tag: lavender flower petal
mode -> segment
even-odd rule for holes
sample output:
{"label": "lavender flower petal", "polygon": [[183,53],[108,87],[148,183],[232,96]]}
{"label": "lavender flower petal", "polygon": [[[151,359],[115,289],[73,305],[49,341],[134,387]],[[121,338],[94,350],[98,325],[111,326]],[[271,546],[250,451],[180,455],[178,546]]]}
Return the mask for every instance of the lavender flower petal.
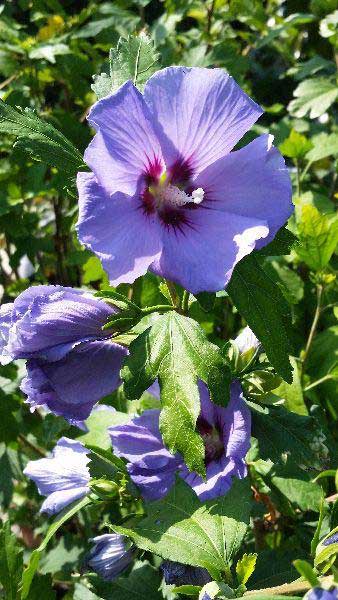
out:
{"label": "lavender flower petal", "polygon": [[259,221],[253,218],[248,218],[219,211],[212,207],[206,208],[199,207],[195,210],[187,210],[183,211],[190,223],[186,228],[178,229],[167,228],[162,232],[163,246],[162,255],[151,264],[150,269],[156,274],[176,282],[186,289],[195,294],[204,291],[217,291],[225,287],[230,279],[235,265],[255,248],[258,240],[267,236],[269,231],[264,220]]}
{"label": "lavender flower petal", "polygon": [[35,482],[38,488],[40,494],[47,497],[41,508],[41,512],[46,512],[50,515],[58,513],[66,506],[75,500],[84,496],[90,491],[88,485],[90,477],[87,465],[89,459],[87,455],[88,450],[80,443],[63,436],[58,442],[54,449],[51,457],[41,459],[29,462],[24,470],[24,474]]}
{"label": "lavender flower petal", "polygon": [[84,291],[58,286],[37,286],[28,289],[15,300],[12,315],[12,320],[8,336],[8,351],[13,358],[26,358],[37,357],[52,361],[61,359],[65,355],[80,342],[103,337],[102,327],[116,310],[111,306]]}
{"label": "lavender flower petal", "polygon": [[131,282],[146,272],[150,264],[159,256],[161,249],[160,227],[157,217],[145,216],[139,202],[136,198],[132,198],[119,194],[109,197],[98,183],[93,175],[88,173],[79,173],[77,181],[79,193],[79,218],[77,226],[80,241],[87,247],[97,254],[108,273],[111,283],[116,286],[120,283]]}
{"label": "lavender flower petal", "polygon": [[105,189],[108,194],[120,192],[133,196],[146,175],[154,169],[159,169],[162,162],[162,156],[160,144],[154,132],[153,118],[141,94],[129,80],[115,93],[98,101],[91,109],[88,119],[89,123],[98,131],[85,152],[85,160],[95,174],[99,182]]}
{"label": "lavender flower petal", "polygon": [[27,364],[27,377],[22,381],[21,390],[29,396],[27,400],[32,406],[47,405],[51,411],[68,419],[83,420],[87,418],[97,401],[118,387],[120,380],[119,374],[123,360],[127,353],[127,349],[108,340],[103,340],[84,343],[79,345],[60,361],[50,363],[35,359],[29,360]]}
{"label": "lavender flower petal", "polygon": [[292,188],[290,178],[283,158],[279,152],[272,144],[273,136],[263,134],[245,147],[218,160],[204,170],[194,182],[194,186],[203,188],[207,197],[211,204],[216,204],[218,209],[231,214],[233,219],[237,215],[258,219],[263,219],[269,227],[269,235],[261,239],[257,244],[257,248],[264,246],[272,240],[277,232],[290,216],[294,209],[292,202]]}
{"label": "lavender flower petal", "polygon": [[232,78],[222,69],[189,68],[185,67],[168,67],[154,74],[147,82],[144,92],[145,100],[159,124],[156,128],[167,166],[172,166],[176,161],[188,162],[191,170],[195,175],[228,153],[251,127],[263,112],[261,108],[245,94]]}
{"label": "lavender flower petal", "polygon": [[241,354],[242,354],[252,349],[256,350],[260,346],[260,342],[252,331],[249,326],[246,326],[236,338],[234,342],[238,349]]}

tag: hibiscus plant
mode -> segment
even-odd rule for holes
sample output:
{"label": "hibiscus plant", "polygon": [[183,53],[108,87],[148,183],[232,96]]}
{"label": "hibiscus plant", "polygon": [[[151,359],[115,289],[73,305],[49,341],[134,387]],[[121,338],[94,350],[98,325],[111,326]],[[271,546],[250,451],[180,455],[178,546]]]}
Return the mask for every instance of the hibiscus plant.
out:
{"label": "hibiscus plant", "polygon": [[0,598],[11,600],[55,599],[96,600],[224,599],[228,598],[338,600],[338,529],[337,356],[335,251],[338,239],[338,221],[333,208],[336,178],[333,159],[338,148],[334,117],[337,94],[330,51],[336,48],[337,11],[332,3],[313,0],[308,12],[290,12],[290,2],[139,0],[91,3],[24,0],[4,6],[0,11],[1,143],[4,166],[0,168],[1,275],[0,342],[1,371],[0,484]]}

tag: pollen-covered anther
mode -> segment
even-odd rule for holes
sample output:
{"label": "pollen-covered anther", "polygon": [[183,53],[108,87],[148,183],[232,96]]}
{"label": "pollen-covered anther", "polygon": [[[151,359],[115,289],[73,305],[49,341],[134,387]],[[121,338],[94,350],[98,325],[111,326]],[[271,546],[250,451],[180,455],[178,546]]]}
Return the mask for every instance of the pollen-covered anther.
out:
{"label": "pollen-covered anther", "polygon": [[158,186],[157,189],[150,188],[151,193],[153,194],[156,200],[157,207],[159,208],[165,205],[174,207],[178,208],[190,203],[199,204],[201,203],[204,197],[204,190],[201,188],[194,190],[191,195],[189,195],[178,187],[171,185],[166,185],[164,186]]}

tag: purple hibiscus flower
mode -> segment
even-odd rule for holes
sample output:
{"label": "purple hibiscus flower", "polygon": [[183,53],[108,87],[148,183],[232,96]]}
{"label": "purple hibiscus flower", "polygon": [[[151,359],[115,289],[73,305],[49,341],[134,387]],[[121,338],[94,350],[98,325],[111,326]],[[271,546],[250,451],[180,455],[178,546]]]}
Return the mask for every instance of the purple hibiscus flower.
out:
{"label": "purple hibiscus flower", "polygon": [[87,558],[86,565],[102,577],[105,581],[111,581],[118,577],[130,564],[133,559],[133,553],[132,544],[126,537],[119,534],[104,534],[91,539],[94,545]]}
{"label": "purple hibiscus flower", "polygon": [[107,331],[102,331],[102,327],[117,309],[87,292],[60,286],[36,286],[25,291],[11,304],[2,305],[0,312],[0,340],[2,337],[2,350],[3,362],[20,358],[27,359],[27,377],[23,380],[21,390],[28,395],[28,401],[32,406],[45,405],[53,412],[71,420],[82,420],[88,417],[93,406],[101,398],[115,389],[120,384],[119,373],[123,359],[127,352],[125,348],[112,342]]}
{"label": "purple hibiscus flower", "polygon": [[313,589],[305,596],[306,600],[338,600],[338,588],[336,587],[335,587],[330,590],[325,590],[321,588],[317,587]]}
{"label": "purple hibiscus flower", "polygon": [[53,451],[50,457],[40,459],[28,462],[23,472],[28,477],[34,481],[38,488],[40,495],[47,496],[41,507],[41,512],[45,512],[51,515],[58,513],[71,503],[76,500],[86,495],[90,490],[89,486],[90,474],[86,464],[89,463],[88,450],[80,443],[63,436],[58,442]]}
{"label": "purple hibiscus flower", "polygon": [[92,107],[88,119],[97,132],[85,153],[85,160],[94,173],[78,173],[79,207],[78,233],[80,241],[99,256],[114,285],[123,282],[132,282],[148,270],[179,283],[192,293],[220,290],[229,282],[235,264],[253,250],[268,244],[293,212],[290,179],[283,159],[278,150],[272,146],[272,135],[262,135],[241,150],[229,153],[264,111],[245,94],[232,78],[221,69],[170,67],[157,72],[147,81],[143,96],[129,80],[117,92],[100,100]]}
{"label": "purple hibiscus flower", "polygon": [[245,456],[250,446],[251,416],[242,395],[240,384],[235,380],[231,385],[231,399],[226,408],[215,405],[211,400],[206,385],[200,381],[199,385],[201,404],[201,412],[197,422],[197,429],[203,438],[205,447],[206,482],[198,474],[189,471],[179,454],[173,455],[164,446],[159,428],[159,409],[147,410],[140,416],[123,425],[113,426],[108,429],[116,456],[127,458],[129,474],[146,500],[155,500],[165,496],[174,483],[176,471],[189,484],[202,501],[224,495],[230,487],[234,476],[241,478],[246,476]]}

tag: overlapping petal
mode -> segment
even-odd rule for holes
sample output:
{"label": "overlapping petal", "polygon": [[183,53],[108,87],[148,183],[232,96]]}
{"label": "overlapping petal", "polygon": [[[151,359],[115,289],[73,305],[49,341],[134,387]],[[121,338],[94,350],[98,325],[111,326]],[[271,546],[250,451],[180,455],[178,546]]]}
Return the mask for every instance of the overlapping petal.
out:
{"label": "overlapping petal", "polygon": [[226,155],[252,126],[262,113],[262,109],[246,95],[231,77],[222,69],[189,68],[185,67],[168,67],[154,74],[147,82],[144,92],[144,98],[154,116],[156,131],[161,143],[165,160],[168,167],[179,161],[188,162],[192,170],[196,174],[202,171],[209,165]]}
{"label": "overlapping petal", "polygon": [[161,254],[150,266],[151,271],[178,283],[183,287],[193,293],[204,291],[214,292],[224,288],[230,280],[234,268],[238,261],[248,254],[255,248],[257,241],[267,236],[269,232],[265,221],[238,215],[232,215],[209,206],[205,208],[201,206],[196,209],[187,210],[183,211],[190,224],[181,229],[162,228],[163,249]]}
{"label": "overlapping petal", "polygon": [[137,198],[130,198],[121,194],[117,194],[110,199],[92,174],[84,173],[79,173],[77,182],[79,191],[79,218],[77,227],[80,241],[98,255],[108,273],[113,286],[125,282],[132,282],[138,277],[145,274],[150,264],[159,256],[161,249],[161,228],[156,215],[145,215]]}
{"label": "overlapping petal", "polygon": [[102,577],[105,581],[112,581],[129,566],[133,559],[133,552],[130,541],[124,536],[117,534],[105,534],[91,538],[94,545],[89,554],[86,562],[88,566]]}
{"label": "overlapping petal", "polygon": [[59,286],[36,286],[25,291],[15,300],[12,315],[11,327],[9,328],[7,349],[12,358],[24,358],[37,357],[52,361],[58,360],[64,356],[77,344],[82,341],[103,337],[102,327],[115,311],[113,307],[83,291]]}
{"label": "overlapping petal", "polygon": [[173,485],[175,480],[175,473],[181,461],[178,457],[171,454],[164,446],[159,428],[159,410],[154,409],[145,411],[141,416],[133,419],[125,424],[109,427],[109,432],[115,454],[128,460],[128,470],[134,482],[140,489],[145,499],[154,500],[163,497]]}
{"label": "overlapping petal", "polygon": [[261,239],[257,244],[258,248],[270,242],[278,231],[291,215],[294,209],[292,202],[292,188],[290,178],[283,158],[279,151],[272,145],[273,136],[267,135],[262,135],[240,150],[233,152],[217,161],[204,170],[194,182],[195,187],[202,187],[210,203],[217,206],[217,210],[226,212],[230,221],[238,216],[264,220],[269,228],[269,235]]}
{"label": "overlapping petal", "polygon": [[79,345],[62,359],[55,362],[47,362],[35,359],[27,361],[27,377],[22,381],[21,390],[28,396],[27,401],[33,406],[46,405],[51,411],[68,419],[83,420],[87,418],[96,402],[119,386],[120,380],[119,374],[123,360],[127,353],[127,349],[108,340],[84,342]]}
{"label": "overlapping petal", "polygon": [[85,153],[85,160],[95,174],[99,182],[108,194],[120,192],[133,196],[139,186],[140,182],[149,172],[160,168],[163,163],[160,143],[154,131],[153,118],[141,94],[129,80],[115,93],[98,101],[92,108],[88,118],[89,122],[98,132],[89,145]]}
{"label": "overlapping petal", "polygon": [[202,410],[201,414],[211,425],[215,425],[221,430],[224,446],[224,451],[221,457],[210,462],[206,467],[206,482],[198,474],[190,472],[184,465],[180,470],[180,476],[191,486],[202,501],[214,498],[225,494],[231,486],[233,477],[242,478],[246,476],[246,466],[244,460],[250,446],[251,424],[251,415],[243,397],[240,382],[234,381],[231,385],[231,395],[230,400],[226,408],[213,404],[207,392],[207,388],[202,383],[202,389],[200,393]]}

